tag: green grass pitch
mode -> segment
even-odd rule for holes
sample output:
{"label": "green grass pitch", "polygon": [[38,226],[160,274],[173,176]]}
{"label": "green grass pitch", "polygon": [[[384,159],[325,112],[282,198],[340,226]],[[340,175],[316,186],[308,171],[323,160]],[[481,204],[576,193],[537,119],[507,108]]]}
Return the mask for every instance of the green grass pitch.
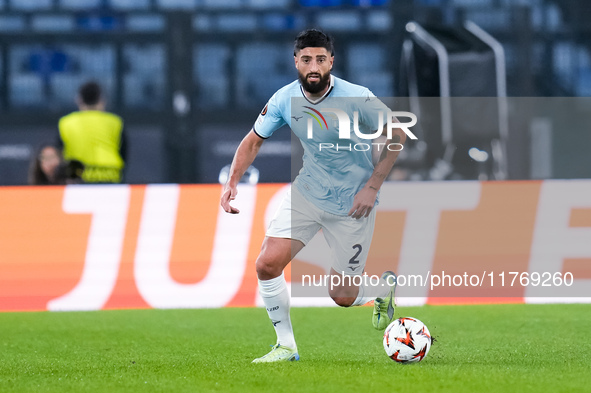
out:
{"label": "green grass pitch", "polygon": [[382,346],[382,334],[371,327],[371,308],[294,308],[291,313],[302,361],[282,364],[250,364],[251,360],[266,353],[274,342],[274,332],[264,309],[242,308],[203,310],[132,310],[66,313],[0,313],[0,392],[249,392],[253,391],[310,392],[591,392],[591,305],[480,305],[476,306],[433,306],[397,308],[396,316],[413,316],[425,322],[437,340],[422,363],[407,365],[396,364],[386,356]]}

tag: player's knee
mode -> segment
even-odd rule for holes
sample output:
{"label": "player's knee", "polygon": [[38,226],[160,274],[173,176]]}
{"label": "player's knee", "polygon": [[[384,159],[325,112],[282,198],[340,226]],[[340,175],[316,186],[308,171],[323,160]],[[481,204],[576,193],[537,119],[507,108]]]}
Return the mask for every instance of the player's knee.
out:
{"label": "player's knee", "polygon": [[354,303],[355,298],[346,288],[340,287],[335,287],[328,290],[330,296],[336,304],[342,307],[349,307]]}
{"label": "player's knee", "polygon": [[335,285],[329,287],[329,292],[328,290],[330,296],[336,304],[342,307],[350,307],[354,302],[356,298],[358,292],[358,288],[353,286],[341,285]]}
{"label": "player's knee", "polygon": [[336,304],[342,307],[351,307],[355,299],[354,297],[330,296]]}
{"label": "player's knee", "polygon": [[264,280],[267,279],[271,279],[277,277],[282,274],[282,270],[280,266],[279,266],[271,260],[268,259],[263,256],[259,256],[257,260],[255,265],[256,267],[257,277]]}

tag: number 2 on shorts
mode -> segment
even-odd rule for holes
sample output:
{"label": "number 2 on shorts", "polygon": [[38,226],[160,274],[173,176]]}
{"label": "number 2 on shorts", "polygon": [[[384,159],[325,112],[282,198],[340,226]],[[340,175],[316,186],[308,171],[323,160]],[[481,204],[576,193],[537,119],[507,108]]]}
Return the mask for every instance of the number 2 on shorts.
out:
{"label": "number 2 on shorts", "polygon": [[360,244],[356,244],[352,246],[353,249],[357,249],[357,251],[353,257],[349,260],[349,264],[359,264],[360,262],[360,261],[356,259],[362,251],[362,247]]}

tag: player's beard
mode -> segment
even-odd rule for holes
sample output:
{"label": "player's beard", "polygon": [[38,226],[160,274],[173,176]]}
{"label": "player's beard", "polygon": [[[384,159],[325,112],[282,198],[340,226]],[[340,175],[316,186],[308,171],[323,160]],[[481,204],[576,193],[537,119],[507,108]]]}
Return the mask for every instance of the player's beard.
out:
{"label": "player's beard", "polygon": [[[320,92],[325,89],[328,85],[330,81],[330,71],[323,75],[319,73],[310,73],[305,76],[301,73],[298,72],[299,81],[306,92],[313,94],[316,94]],[[307,78],[311,75],[319,75],[320,77],[319,82],[310,83]]]}

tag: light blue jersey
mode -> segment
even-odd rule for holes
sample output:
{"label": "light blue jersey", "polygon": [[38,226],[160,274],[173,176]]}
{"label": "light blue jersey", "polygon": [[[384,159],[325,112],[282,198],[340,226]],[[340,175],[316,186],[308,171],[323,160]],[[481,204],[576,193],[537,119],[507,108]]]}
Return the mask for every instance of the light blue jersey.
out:
{"label": "light blue jersey", "polygon": [[[284,125],[288,125],[300,140],[304,149],[303,167],[293,183],[306,198],[319,208],[329,213],[340,215],[347,215],[353,204],[354,197],[372,175],[374,168],[371,151],[373,139],[360,139],[354,131],[355,122],[354,112],[358,112],[358,131],[364,134],[371,134],[385,125],[389,109],[365,87],[353,84],[331,75],[331,81],[327,94],[315,101],[309,100],[304,94],[299,81],[295,81],[277,91],[268,102],[256,121],[253,130],[261,138],[268,138],[278,129]],[[340,138],[339,132],[343,127],[334,111],[329,109],[337,109],[348,115],[350,134],[348,138]]]}

